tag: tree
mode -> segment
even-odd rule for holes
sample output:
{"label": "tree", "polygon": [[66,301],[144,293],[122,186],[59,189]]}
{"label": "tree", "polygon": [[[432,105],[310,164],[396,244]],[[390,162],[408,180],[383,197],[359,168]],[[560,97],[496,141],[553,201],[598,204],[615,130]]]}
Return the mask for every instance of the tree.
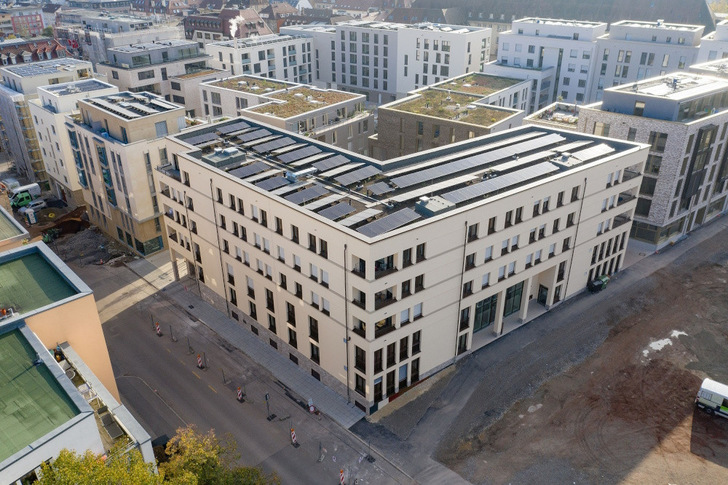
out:
{"label": "tree", "polygon": [[54,37],[54,30],[52,26],[51,26],[44,28],[42,31],[42,36],[47,37]]}
{"label": "tree", "polygon": [[135,449],[124,453],[120,446],[113,448],[108,457],[93,454],[90,450],[81,456],[66,449],[62,450],[57,458],[51,463],[42,464],[42,475],[38,485],[72,485],[82,483],[89,485],[105,485],[117,483],[132,483],[142,485],[158,485],[162,483],[161,477],[155,474],[151,464],[145,463],[140,452]]}
{"label": "tree", "polygon": [[266,485],[279,483],[278,477],[266,475],[260,468],[238,466],[234,463],[238,460],[236,443],[229,436],[222,441],[217,438],[213,430],[205,434],[198,433],[194,427],[179,428],[176,434],[167,445],[166,454],[170,457],[167,462],[160,464],[160,472],[165,482],[188,485]]}

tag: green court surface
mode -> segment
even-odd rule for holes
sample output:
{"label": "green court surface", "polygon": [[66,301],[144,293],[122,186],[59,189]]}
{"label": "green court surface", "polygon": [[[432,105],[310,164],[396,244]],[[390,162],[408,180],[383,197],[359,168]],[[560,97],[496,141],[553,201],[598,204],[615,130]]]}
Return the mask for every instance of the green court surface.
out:
{"label": "green court surface", "polygon": [[18,329],[0,335],[0,462],[67,422],[80,412],[45,365],[33,365],[37,357],[33,348]]}
{"label": "green court surface", "polygon": [[0,307],[5,308],[11,307],[17,312],[23,314],[57,301],[64,299],[78,292],[62,277],[55,268],[46,261],[42,255],[37,253],[25,255],[17,259],[0,263]]}
{"label": "green court surface", "polygon": [[0,212],[0,241],[2,241],[22,234],[22,231],[2,212]]}

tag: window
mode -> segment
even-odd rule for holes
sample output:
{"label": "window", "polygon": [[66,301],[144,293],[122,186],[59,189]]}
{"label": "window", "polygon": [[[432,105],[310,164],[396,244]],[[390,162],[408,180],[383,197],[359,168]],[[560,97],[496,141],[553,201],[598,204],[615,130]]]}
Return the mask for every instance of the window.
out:
{"label": "window", "polygon": [[416,261],[419,262],[425,260],[425,243],[422,243],[416,246]]}
{"label": "window", "polygon": [[366,372],[366,354],[364,350],[357,346],[355,346],[355,368],[362,372]]}
{"label": "window", "polygon": [[287,322],[295,326],[296,322],[295,312],[295,308],[290,302],[286,302],[287,316]]}
{"label": "window", "polygon": [[421,331],[418,331],[412,334],[412,355],[415,355],[421,352]]}
{"label": "window", "polygon": [[365,386],[366,388],[366,383],[365,378],[359,375],[360,374],[355,374],[355,391],[361,395],[364,396],[366,395]]}
{"label": "window", "polygon": [[319,364],[320,362],[320,356],[319,347],[311,342],[310,346],[311,352],[311,359],[314,363]]}
{"label": "window", "polygon": [[297,337],[296,332],[293,328],[288,328],[289,343],[292,347],[297,348]]}

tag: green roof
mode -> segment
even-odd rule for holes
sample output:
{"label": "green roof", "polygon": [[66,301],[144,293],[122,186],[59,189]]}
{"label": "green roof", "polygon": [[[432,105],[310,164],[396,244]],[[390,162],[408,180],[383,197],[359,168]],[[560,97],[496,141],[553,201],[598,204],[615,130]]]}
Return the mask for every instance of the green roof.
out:
{"label": "green roof", "polygon": [[10,216],[4,211],[0,211],[0,241],[3,241],[19,235],[23,234],[23,231],[15,224],[13,220],[9,219]]}
{"label": "green roof", "polygon": [[34,365],[37,356],[32,346],[24,337],[18,329],[0,335],[0,462],[69,421],[80,412],[45,365]]}
{"label": "green roof", "polygon": [[31,253],[9,261],[0,263],[0,307],[11,307],[17,312],[23,314],[61,300],[78,293],[49,262],[39,253]]}

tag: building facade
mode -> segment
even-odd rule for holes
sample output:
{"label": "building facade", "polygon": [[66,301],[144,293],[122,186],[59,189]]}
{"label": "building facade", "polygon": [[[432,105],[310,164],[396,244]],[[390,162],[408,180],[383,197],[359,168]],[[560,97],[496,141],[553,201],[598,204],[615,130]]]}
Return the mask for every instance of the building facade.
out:
{"label": "building facade", "polygon": [[359,21],[348,21],[332,26],[302,26],[282,27],[280,32],[312,36],[315,50],[315,72],[312,80],[319,86],[335,88],[367,95],[369,101],[382,104],[404,96],[411,91],[459,75],[482,70],[490,55],[490,29],[485,28],[426,23],[408,25],[383,22]]}
{"label": "building facade", "polygon": [[92,77],[93,72],[91,63],[70,58],[33,62],[0,68],[2,83],[0,87],[0,115],[2,119],[3,137],[2,135],[3,148],[11,154],[18,171],[32,181],[40,183],[46,191],[50,187],[49,177],[46,172],[39,140],[39,133],[35,130],[29,107],[29,101],[37,98],[37,88],[46,85],[88,79]]}
{"label": "building facade", "polygon": [[78,100],[91,97],[113,94],[118,92],[118,88],[94,78],[81,81],[44,86],[37,89],[38,98],[29,100],[28,104],[44,165],[52,193],[72,206],[82,205],[84,201],[83,195],[65,125],[67,114],[78,113]]}
{"label": "building facade", "polygon": [[239,38],[233,40],[206,44],[205,50],[210,57],[210,65],[215,68],[228,71],[233,75],[247,74],[297,83],[311,83],[312,78],[311,65],[312,39],[298,35],[267,35],[245,39]]}
{"label": "building facade", "polygon": [[658,249],[677,240],[685,234],[713,219],[728,209],[728,144],[725,139],[728,128],[728,80],[686,73],[673,73],[666,76],[641,81],[633,85],[606,89],[602,103],[580,107],[578,122],[579,131],[647,143],[650,147],[635,213],[635,222],[632,228],[632,237]]}
{"label": "building facade", "polygon": [[80,114],[68,116],[68,135],[81,185],[91,221],[112,238],[123,244],[143,257],[164,249],[164,228],[161,222],[160,206],[152,177],[153,167],[165,164],[168,159],[164,138],[185,128],[184,107],[169,103],[155,94],[123,92],[117,94],[78,100]]}
{"label": "building facade", "polygon": [[[494,65],[531,71],[535,73],[540,72],[545,68],[552,68],[549,76],[535,76],[538,82],[535,92],[544,91],[532,108],[549,104],[557,100],[564,102],[582,104],[588,100],[588,91],[592,81],[597,50],[596,39],[606,33],[607,23],[556,19],[525,18],[512,22],[512,29],[499,35],[497,60]],[[497,73],[486,66],[483,72]]]}
{"label": "building facade", "polygon": [[278,128],[306,135],[316,140],[358,153],[367,154],[368,138],[375,133],[375,122],[373,112],[364,109],[365,96],[331,89],[319,89],[304,85],[282,82],[254,76],[243,75],[201,84],[204,114],[215,118],[240,116],[272,125]]}
{"label": "building facade", "polygon": [[659,20],[653,22],[624,20],[611,24],[609,32],[597,39],[598,51],[596,58],[595,73],[592,77],[587,101],[591,102],[600,101],[606,88],[630,83],[644,79],[676,72],[685,72],[697,59],[704,26],[669,23]]}
{"label": "building facade", "polygon": [[109,58],[108,62],[97,64],[97,71],[101,74],[106,76],[108,82],[118,87],[120,91],[143,92],[150,92],[161,95],[169,101],[172,95],[169,77],[179,75],[192,73],[206,69],[209,56],[200,50],[196,42],[184,40],[164,40],[164,41],[110,48],[107,51]]}
{"label": "building facade", "polygon": [[698,54],[695,63],[701,63],[711,61],[717,59],[723,59],[728,57],[728,20],[724,19],[716,24],[716,30],[706,35],[701,39]]}
{"label": "building facade", "polygon": [[589,279],[620,270],[648,147],[571,132],[525,127],[469,140],[419,154],[383,162],[334,149],[309,138],[239,117],[167,139],[171,160],[155,174],[164,209],[172,260],[184,259],[200,284],[219,298],[228,315],[367,412],[374,412],[396,394],[584,289]]}

